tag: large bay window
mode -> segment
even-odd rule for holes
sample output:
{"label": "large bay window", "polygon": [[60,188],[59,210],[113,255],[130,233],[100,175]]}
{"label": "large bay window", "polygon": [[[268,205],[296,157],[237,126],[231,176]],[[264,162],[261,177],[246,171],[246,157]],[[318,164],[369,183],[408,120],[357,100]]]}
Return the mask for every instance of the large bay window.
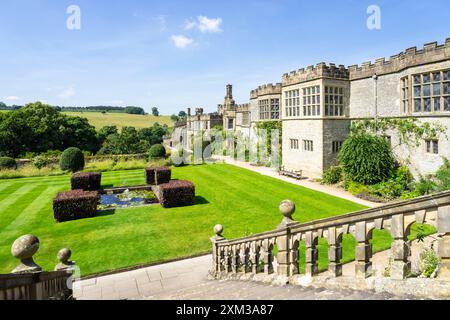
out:
{"label": "large bay window", "polygon": [[443,71],[438,71],[412,75],[413,85],[413,99],[414,103],[413,108],[414,112],[424,112],[422,113],[433,112],[450,111],[450,70]]}

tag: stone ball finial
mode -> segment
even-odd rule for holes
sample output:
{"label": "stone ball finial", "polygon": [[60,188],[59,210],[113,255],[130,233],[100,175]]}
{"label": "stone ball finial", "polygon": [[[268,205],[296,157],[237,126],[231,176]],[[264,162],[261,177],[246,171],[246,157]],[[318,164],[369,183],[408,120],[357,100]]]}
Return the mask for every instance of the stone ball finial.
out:
{"label": "stone ball finial", "polygon": [[217,236],[222,236],[223,230],[223,226],[221,224],[217,224],[216,226],[215,224],[214,231]]}
{"label": "stone ball finial", "polygon": [[38,272],[42,270],[40,266],[35,263],[33,259],[33,255],[38,251],[40,243],[38,238],[33,235],[25,235],[15,240],[11,248],[11,253],[15,258],[20,259],[21,263],[11,272],[14,273],[21,273]]}
{"label": "stone ball finial", "polygon": [[20,259],[22,260],[31,258],[38,250],[40,245],[40,241],[39,240],[36,236],[32,235],[24,235],[15,240],[11,248],[11,253],[15,258]]}
{"label": "stone ball finial", "polygon": [[68,248],[64,248],[60,250],[57,255],[58,260],[62,263],[67,263],[69,260],[72,254],[71,250]]}
{"label": "stone ball finial", "polygon": [[280,210],[280,211],[285,218],[291,219],[296,209],[296,207],[293,201],[289,200],[283,200],[280,204],[279,208]]}

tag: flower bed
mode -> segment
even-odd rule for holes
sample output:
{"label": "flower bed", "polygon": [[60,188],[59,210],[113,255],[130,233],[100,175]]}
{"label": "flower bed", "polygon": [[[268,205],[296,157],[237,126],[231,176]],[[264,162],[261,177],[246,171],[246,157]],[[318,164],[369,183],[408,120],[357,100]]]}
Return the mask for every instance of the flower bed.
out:
{"label": "flower bed", "polygon": [[97,211],[97,205],[99,200],[99,196],[97,191],[92,191],[88,192],[81,190],[71,190],[73,191],[62,192],[58,193],[56,197],[53,201],[53,209],[54,217],[57,222],[62,222],[87,218],[95,216]]}

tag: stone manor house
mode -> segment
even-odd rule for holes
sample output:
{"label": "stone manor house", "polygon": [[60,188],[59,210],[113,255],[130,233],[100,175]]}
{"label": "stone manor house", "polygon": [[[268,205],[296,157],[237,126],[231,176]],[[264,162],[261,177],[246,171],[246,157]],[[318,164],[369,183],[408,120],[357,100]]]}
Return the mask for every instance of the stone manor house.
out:
{"label": "stone manor house", "polygon": [[388,133],[387,139],[392,143],[395,155],[402,163],[407,164],[415,175],[421,174],[434,173],[443,162],[442,157],[450,157],[450,105],[450,37],[440,46],[435,42],[426,44],[420,49],[413,47],[393,56],[388,60],[381,58],[375,61],[349,66],[321,63],[284,74],[280,83],[263,85],[250,92],[250,103],[236,104],[233,98],[231,85],[227,85],[224,103],[218,106],[217,112],[206,114],[198,107],[193,115],[189,108],[186,122],[177,123],[172,139],[174,144],[180,143],[189,149],[189,137],[200,131],[207,131],[221,123],[224,129],[242,133],[252,139],[256,133],[256,123],[263,121],[282,121],[282,161],[285,168],[295,170],[302,170],[305,177],[314,178],[321,177],[324,170],[336,163],[341,146],[349,133],[351,121],[369,118],[399,118],[416,117],[420,122],[439,123],[446,127],[446,135],[441,135],[435,140],[424,140],[418,148],[399,144],[399,138],[394,132]]}

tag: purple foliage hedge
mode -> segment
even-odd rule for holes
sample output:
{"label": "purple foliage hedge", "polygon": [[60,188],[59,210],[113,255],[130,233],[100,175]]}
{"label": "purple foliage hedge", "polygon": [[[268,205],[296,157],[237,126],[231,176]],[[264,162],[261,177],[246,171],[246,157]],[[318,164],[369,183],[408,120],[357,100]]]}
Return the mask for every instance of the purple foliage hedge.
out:
{"label": "purple foliage hedge", "polygon": [[71,180],[71,189],[73,190],[96,191],[101,189],[101,173],[99,172],[89,172],[85,173],[79,172],[81,173],[76,173],[72,175]]}
{"label": "purple foliage hedge", "polygon": [[154,188],[155,193],[158,198],[160,203],[164,208],[168,208],[195,205],[195,187],[193,183],[189,181],[179,180],[171,180],[173,181],[159,185]]}
{"label": "purple foliage hedge", "polygon": [[97,211],[97,205],[99,201],[99,195],[97,191],[71,190],[73,191],[62,192],[58,193],[53,202],[53,209],[54,217],[57,222],[62,222],[86,218],[95,216]]}

